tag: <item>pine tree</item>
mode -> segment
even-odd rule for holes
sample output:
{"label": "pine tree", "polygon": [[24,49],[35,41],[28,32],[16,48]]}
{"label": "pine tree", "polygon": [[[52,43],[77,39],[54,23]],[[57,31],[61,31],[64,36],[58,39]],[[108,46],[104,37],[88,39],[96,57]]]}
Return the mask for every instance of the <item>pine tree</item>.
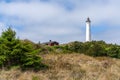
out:
{"label": "pine tree", "polygon": [[38,56],[37,53],[38,50],[35,50],[31,44],[29,43],[23,42],[20,40],[16,38],[16,32],[14,31],[9,27],[7,30],[3,31],[1,36],[0,39],[0,66],[3,67],[3,66],[6,67],[16,66],[16,65],[21,67],[22,68],[36,68],[38,69],[41,65],[41,57]]}

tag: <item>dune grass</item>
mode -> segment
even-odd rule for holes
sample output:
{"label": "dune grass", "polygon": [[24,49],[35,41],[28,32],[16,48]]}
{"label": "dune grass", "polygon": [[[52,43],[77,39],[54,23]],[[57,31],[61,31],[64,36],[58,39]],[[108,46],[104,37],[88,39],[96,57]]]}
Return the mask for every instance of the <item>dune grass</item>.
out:
{"label": "dune grass", "polygon": [[46,54],[42,55],[43,61],[43,63],[47,64],[49,67],[45,69],[41,69],[41,70],[36,72],[32,71],[22,71],[18,69],[14,68],[10,70],[0,70],[0,80],[120,80],[120,60],[118,59],[111,58],[105,57],[98,57],[96,58],[88,56],[82,54],[78,54],[75,53],[71,54]]}

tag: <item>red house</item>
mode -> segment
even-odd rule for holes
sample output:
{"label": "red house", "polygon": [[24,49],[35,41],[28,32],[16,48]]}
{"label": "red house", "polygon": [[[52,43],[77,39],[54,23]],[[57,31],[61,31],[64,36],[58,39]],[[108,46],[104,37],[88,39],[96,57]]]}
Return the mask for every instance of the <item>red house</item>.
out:
{"label": "red house", "polygon": [[58,45],[59,45],[59,43],[55,41],[51,41],[51,40],[48,42],[42,43],[45,45],[53,46]]}

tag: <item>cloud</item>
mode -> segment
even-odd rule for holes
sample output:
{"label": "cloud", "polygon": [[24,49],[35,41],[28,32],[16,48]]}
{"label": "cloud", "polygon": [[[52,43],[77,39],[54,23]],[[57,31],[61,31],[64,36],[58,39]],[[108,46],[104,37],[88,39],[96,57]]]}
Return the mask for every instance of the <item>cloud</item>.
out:
{"label": "cloud", "polygon": [[[119,20],[120,22],[120,16],[119,5],[120,1],[118,0],[93,0],[8,0],[1,0],[0,7],[0,16],[2,16],[2,19],[1,17],[0,22],[5,24],[6,25],[13,25],[13,26],[16,30],[18,34],[16,35],[23,39],[27,38],[31,40],[36,42],[39,41],[43,41],[43,42],[50,39],[56,40],[62,42],[67,42],[71,40],[72,41],[76,40],[83,41],[85,40],[85,21],[87,17],[90,17],[92,21],[92,28],[94,32],[92,33],[96,33],[98,34],[93,34],[93,39],[96,40],[104,40],[110,42],[116,43],[115,39],[110,41],[110,38],[118,39],[119,35],[118,34],[120,34],[118,30],[115,29],[120,29],[118,26],[120,25]],[[116,32],[117,30],[117,34],[114,34],[112,33]],[[108,36],[110,37],[109,39]]]}
{"label": "cloud", "polygon": [[[38,20],[42,20],[48,18],[58,16],[56,15],[60,13],[59,10],[61,11],[59,7],[58,6],[50,5],[52,4],[42,3],[2,3],[1,5],[0,3],[1,14],[3,14],[9,16],[18,16],[16,17],[26,19],[30,20],[28,19],[32,20],[36,20],[37,19]],[[57,8],[54,8],[55,7]]]}

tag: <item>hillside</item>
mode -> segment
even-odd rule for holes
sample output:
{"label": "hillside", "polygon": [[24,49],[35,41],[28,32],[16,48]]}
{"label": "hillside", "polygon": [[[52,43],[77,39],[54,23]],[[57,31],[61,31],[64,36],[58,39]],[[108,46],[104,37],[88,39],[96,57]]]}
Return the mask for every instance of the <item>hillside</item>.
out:
{"label": "hillside", "polygon": [[93,57],[87,56],[83,54],[79,54],[74,53],[70,54],[42,54],[41,56],[43,59],[43,63],[44,63],[48,64],[49,68],[43,69],[37,72],[31,71],[21,71],[18,69],[17,69],[11,68],[13,69],[6,71],[8,70],[1,70],[0,73],[0,80],[120,80],[120,60],[118,59],[111,58],[105,57]]}
{"label": "hillside", "polygon": [[0,80],[120,80],[120,45],[114,44],[107,44],[106,42],[102,41],[81,42],[77,41],[71,42],[69,43],[52,46],[53,45],[47,45],[39,43],[35,43],[27,39],[23,40],[21,40],[18,38],[16,38],[16,32],[14,31],[9,27],[7,30],[3,31],[0,37]]}

